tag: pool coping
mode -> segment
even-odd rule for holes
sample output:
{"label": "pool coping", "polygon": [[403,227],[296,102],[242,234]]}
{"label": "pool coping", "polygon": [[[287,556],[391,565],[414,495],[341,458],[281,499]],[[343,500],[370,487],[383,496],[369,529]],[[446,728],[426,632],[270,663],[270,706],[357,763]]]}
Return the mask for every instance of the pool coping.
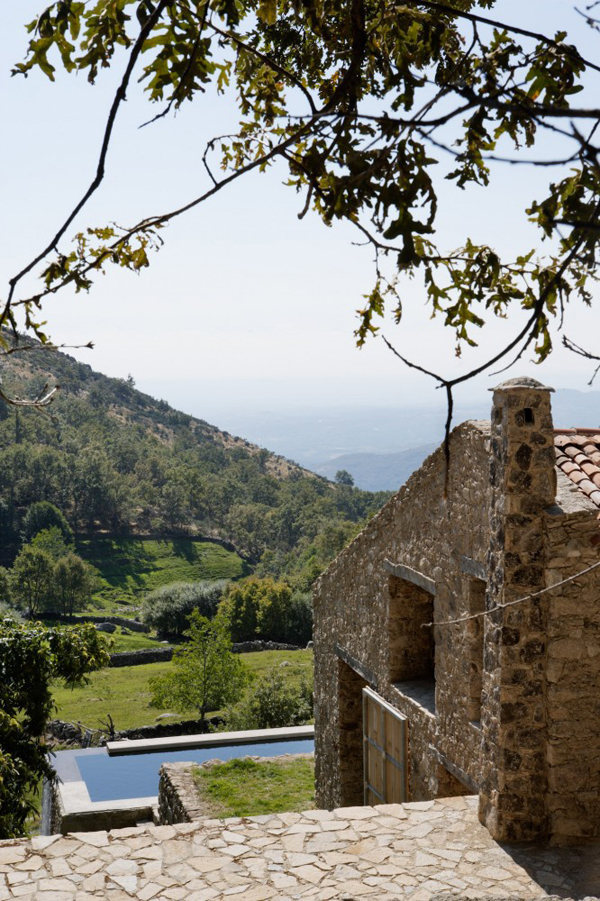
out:
{"label": "pool coping", "polygon": [[223,732],[148,739],[127,739],[119,741],[107,742],[106,747],[109,755],[113,756],[163,750],[179,750],[188,748],[209,747],[216,747],[226,744],[252,744],[270,742],[279,739],[294,738],[299,739],[304,738],[308,739],[314,737],[314,724],[301,726],[259,730],[249,730],[234,732]]}

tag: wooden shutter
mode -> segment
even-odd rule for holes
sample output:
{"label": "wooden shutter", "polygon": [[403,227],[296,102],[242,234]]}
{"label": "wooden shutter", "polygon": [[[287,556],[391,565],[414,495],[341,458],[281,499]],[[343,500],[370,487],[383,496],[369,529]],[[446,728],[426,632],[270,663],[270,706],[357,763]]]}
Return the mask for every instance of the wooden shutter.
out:
{"label": "wooden shutter", "polygon": [[363,702],[364,792],[364,803],[369,806],[386,803],[401,803],[408,800],[407,758],[408,742],[408,720],[380,696],[370,688],[364,688],[362,692]]}

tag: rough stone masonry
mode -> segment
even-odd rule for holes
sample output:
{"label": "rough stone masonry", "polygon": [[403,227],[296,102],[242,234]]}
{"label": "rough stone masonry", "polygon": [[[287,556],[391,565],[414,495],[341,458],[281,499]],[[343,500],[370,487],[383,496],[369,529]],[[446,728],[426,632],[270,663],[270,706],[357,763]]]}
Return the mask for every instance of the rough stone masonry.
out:
{"label": "rough stone masonry", "polygon": [[[403,800],[385,796],[385,772],[392,764],[405,771],[407,799],[416,801],[469,793],[479,794],[479,817],[497,840],[597,841],[600,837],[600,568],[523,603],[501,606],[562,582],[600,561],[599,509],[593,484],[586,494],[556,466],[550,389],[531,379],[512,379],[494,390],[491,422],[466,422],[452,431],[448,474],[442,449],[435,452],[341,554],[317,583],[315,593],[315,700],[317,800],[325,808],[362,803],[365,779],[378,780],[384,801]],[[362,715],[362,694],[365,687],[376,693],[407,724],[407,747],[380,747],[381,736],[368,736]],[[600,478],[599,462],[582,454],[582,477]]]}

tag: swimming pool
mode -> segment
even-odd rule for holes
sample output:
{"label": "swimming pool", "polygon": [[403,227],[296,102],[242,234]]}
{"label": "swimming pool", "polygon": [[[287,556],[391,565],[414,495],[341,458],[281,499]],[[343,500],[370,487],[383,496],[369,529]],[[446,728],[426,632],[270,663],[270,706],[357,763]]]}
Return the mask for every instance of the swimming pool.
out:
{"label": "swimming pool", "polygon": [[54,786],[47,785],[44,794],[43,811],[44,833],[83,831],[118,828],[153,819],[158,801],[159,768],[164,763],[181,761],[201,763],[211,759],[227,760],[243,756],[272,757],[288,754],[311,753],[314,748],[314,725],[290,728],[113,742],[109,742],[107,747],[57,752],[49,758],[58,780]]}
{"label": "swimming pool", "polygon": [[243,756],[278,756],[286,754],[311,753],[314,749],[314,739],[305,738],[226,745],[213,745],[177,750],[150,750],[124,755],[109,755],[107,748],[89,749],[57,752],[52,764],[59,777],[66,781],[72,781],[79,775],[79,781],[84,782],[91,802],[97,802],[154,796],[158,795],[159,769],[163,763],[190,761],[200,763],[216,758],[224,761]]}

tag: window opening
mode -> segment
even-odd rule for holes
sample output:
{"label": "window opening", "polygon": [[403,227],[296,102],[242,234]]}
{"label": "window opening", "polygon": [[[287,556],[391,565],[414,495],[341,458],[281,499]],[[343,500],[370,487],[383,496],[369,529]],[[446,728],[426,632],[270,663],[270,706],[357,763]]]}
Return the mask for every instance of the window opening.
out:
{"label": "window opening", "polygon": [[434,596],[423,588],[398,577],[392,576],[389,583],[388,649],[389,657],[389,680],[403,691],[402,684],[412,693],[413,686],[405,683],[416,683],[421,692],[425,691],[429,697],[420,699],[421,704],[433,711],[435,702],[435,650],[434,627],[425,625],[434,621]]}

